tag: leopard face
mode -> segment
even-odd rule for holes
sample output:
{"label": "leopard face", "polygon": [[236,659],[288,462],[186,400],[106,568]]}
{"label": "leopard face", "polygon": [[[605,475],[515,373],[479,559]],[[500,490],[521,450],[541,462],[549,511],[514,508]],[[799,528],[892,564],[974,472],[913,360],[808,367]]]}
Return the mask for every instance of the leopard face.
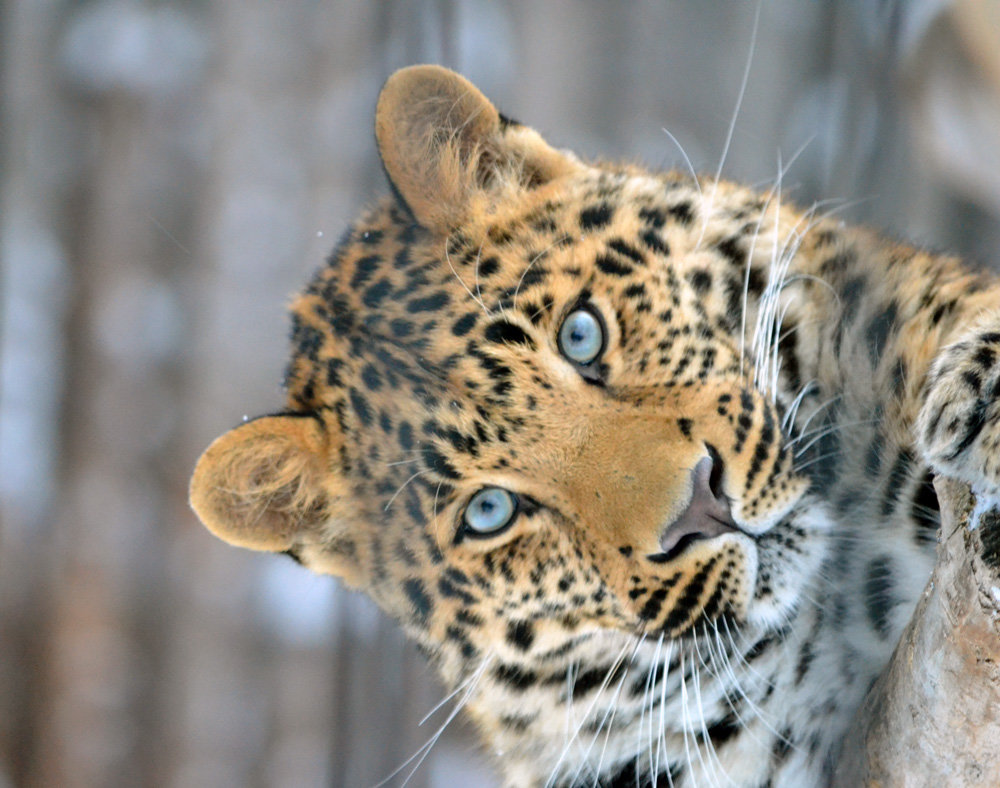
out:
{"label": "leopard face", "polygon": [[221,437],[203,456],[192,484],[192,503],[210,529],[234,544],[290,554],[315,571],[333,573],[367,592],[429,650],[460,671],[486,654],[543,660],[596,633],[681,637],[722,617],[738,626],[773,627],[787,618],[823,554],[823,539],[803,513],[808,481],[795,471],[782,421],[792,397],[783,391],[778,370],[761,373],[769,354],[751,351],[753,328],[771,318],[746,300],[766,293],[778,243],[767,240],[782,211],[759,195],[724,182],[706,188],[684,175],[586,164],[549,146],[535,132],[500,115],[473,86],[443,68],[418,67],[397,73],[382,91],[375,132],[394,194],[359,219],[295,303],[286,412],[252,421]]}

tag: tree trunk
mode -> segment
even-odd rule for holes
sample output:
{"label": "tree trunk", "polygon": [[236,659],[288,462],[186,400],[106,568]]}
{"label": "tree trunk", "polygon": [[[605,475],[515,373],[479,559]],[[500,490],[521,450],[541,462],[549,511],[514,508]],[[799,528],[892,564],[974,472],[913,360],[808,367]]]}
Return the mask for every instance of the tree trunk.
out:
{"label": "tree trunk", "polygon": [[1000,785],[1000,501],[977,500],[966,485],[946,478],[935,481],[941,505],[942,527],[935,569],[887,668],[873,686],[859,712],[844,751],[834,786],[947,786]]}

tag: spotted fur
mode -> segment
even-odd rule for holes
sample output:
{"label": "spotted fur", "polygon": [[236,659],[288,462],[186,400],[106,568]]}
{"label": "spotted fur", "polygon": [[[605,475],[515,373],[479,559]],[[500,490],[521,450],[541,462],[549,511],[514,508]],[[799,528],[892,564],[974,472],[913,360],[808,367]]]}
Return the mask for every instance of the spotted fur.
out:
{"label": "spotted fur", "polygon": [[[378,102],[375,136],[394,193],[358,218],[294,305],[287,411],[239,426],[207,449],[192,482],[192,502],[209,529],[237,545],[289,554],[316,571],[332,573],[372,596],[425,649],[480,730],[508,785],[820,786],[830,779],[850,717],[890,653],[929,572],[939,519],[932,475],[937,469],[995,492],[1000,486],[1000,325],[997,282],[958,264],[782,203],[776,190],[764,193],[687,174],[582,162],[501,114],[466,80],[438,67],[413,67],[391,77]],[[486,487],[516,495],[516,513],[507,527],[485,534],[469,529],[466,507]],[[559,342],[565,319],[582,308],[600,325],[601,349],[594,361],[574,362]]]}

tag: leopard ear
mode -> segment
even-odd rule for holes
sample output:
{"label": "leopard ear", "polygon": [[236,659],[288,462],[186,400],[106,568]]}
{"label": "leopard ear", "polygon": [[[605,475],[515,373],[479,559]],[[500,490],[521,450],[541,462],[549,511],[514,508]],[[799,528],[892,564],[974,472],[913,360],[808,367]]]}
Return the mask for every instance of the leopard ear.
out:
{"label": "leopard ear", "polygon": [[481,201],[493,202],[506,191],[534,187],[581,166],[575,158],[551,148],[534,130],[503,118],[485,96],[465,78],[441,66],[421,65],[400,69],[387,80],[379,96],[375,120],[376,139],[385,170],[395,190],[419,223],[430,229],[447,232],[457,226],[472,211],[482,208]]}
{"label": "leopard ear", "polygon": [[319,548],[317,570],[352,578],[356,568],[349,565],[353,554],[347,532],[349,515],[347,479],[335,468],[340,439],[318,418],[298,413],[262,417],[238,426],[215,440],[198,460],[190,485],[190,504],[207,529],[226,542],[248,549],[299,554],[303,547]]}

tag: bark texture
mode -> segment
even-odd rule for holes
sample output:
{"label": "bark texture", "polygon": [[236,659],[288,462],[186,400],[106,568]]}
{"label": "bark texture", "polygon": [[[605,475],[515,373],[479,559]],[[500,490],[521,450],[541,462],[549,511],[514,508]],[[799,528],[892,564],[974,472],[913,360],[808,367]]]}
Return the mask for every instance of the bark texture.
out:
{"label": "bark texture", "polygon": [[1000,786],[1000,502],[977,500],[966,485],[952,480],[939,479],[936,484],[943,517],[936,567],[887,668],[869,692],[846,744],[835,786],[839,788],[851,786]]}

